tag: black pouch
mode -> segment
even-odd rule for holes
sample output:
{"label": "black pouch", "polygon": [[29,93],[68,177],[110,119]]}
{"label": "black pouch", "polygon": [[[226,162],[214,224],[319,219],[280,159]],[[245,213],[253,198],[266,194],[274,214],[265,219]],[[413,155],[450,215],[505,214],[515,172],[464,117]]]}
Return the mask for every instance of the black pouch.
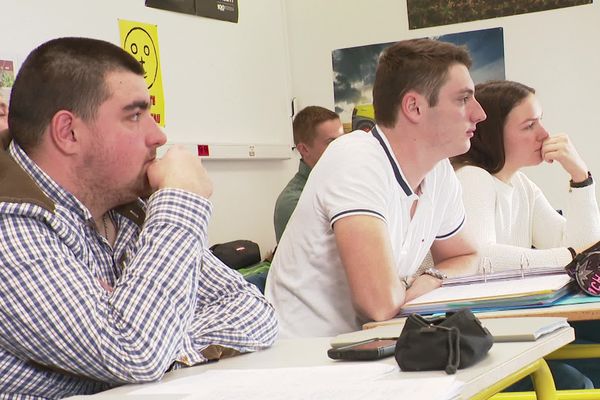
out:
{"label": "black pouch", "polygon": [[220,259],[223,263],[232,268],[237,270],[257,263],[261,261],[259,247],[257,243],[247,240],[236,240],[234,241],[213,245],[210,249],[216,257]]}
{"label": "black pouch", "polygon": [[401,370],[406,371],[442,370],[449,374],[454,374],[456,370],[471,366],[480,360],[487,354],[493,343],[493,337],[469,309],[463,309],[452,313],[448,312],[446,316],[428,320],[417,314],[409,315],[396,345],[395,352],[395,358]]}
{"label": "black pouch", "polygon": [[577,255],[565,268],[568,274],[574,279],[581,290],[589,295],[596,296],[600,296],[600,242],[598,242]]}

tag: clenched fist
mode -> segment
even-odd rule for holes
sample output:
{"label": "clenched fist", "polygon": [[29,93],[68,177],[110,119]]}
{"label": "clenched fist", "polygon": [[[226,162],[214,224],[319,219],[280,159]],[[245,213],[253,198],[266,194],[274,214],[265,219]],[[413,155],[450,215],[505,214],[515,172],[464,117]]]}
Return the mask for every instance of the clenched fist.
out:
{"label": "clenched fist", "polygon": [[199,195],[203,197],[208,198],[212,195],[213,189],[212,183],[199,157],[191,153],[181,146],[175,145],[167,150],[166,154],[160,159],[155,160],[148,168],[147,174],[149,183],[154,190],[165,188],[176,188],[185,190]]}

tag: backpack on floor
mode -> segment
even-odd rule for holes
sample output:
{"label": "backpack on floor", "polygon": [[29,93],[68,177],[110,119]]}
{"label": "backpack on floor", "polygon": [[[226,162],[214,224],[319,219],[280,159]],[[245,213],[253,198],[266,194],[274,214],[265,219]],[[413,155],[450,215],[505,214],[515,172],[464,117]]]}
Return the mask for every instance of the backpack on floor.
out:
{"label": "backpack on floor", "polygon": [[257,243],[249,240],[236,240],[220,244],[216,244],[210,247],[213,254],[225,264],[230,267],[237,270],[261,262],[261,257],[259,247]]}

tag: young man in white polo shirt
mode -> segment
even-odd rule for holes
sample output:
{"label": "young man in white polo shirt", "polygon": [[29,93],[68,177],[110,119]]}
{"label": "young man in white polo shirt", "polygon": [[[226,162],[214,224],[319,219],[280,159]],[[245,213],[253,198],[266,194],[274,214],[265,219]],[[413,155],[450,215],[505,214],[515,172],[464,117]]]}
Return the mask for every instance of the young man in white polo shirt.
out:
{"label": "young man in white polo shirt", "polygon": [[[373,89],[373,96],[377,125],[370,134],[361,131],[342,136],[331,144],[311,173],[294,213],[279,244],[267,281],[266,293],[279,315],[281,337],[306,336],[328,336],[358,329],[364,321],[389,319],[397,314],[404,303],[439,286],[444,275],[467,274],[475,269],[475,249],[461,231],[465,215],[461,199],[461,189],[447,158],[468,151],[476,124],[486,117],[474,94],[474,85],[468,70],[471,60],[466,50],[451,44],[427,39],[401,41],[387,49],[380,59]],[[420,276],[414,275],[430,249],[436,266]]]}

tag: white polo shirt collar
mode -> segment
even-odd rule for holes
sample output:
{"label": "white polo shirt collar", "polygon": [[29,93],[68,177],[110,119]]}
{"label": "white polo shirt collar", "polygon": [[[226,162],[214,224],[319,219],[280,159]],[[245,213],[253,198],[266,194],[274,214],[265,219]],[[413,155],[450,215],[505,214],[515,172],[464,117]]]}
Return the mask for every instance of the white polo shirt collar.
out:
{"label": "white polo shirt collar", "polygon": [[[411,203],[419,198],[418,194],[414,193],[403,173],[401,168],[391,148],[391,146],[386,136],[379,130],[377,124],[371,131],[372,135],[375,137],[382,147],[387,157],[396,179],[407,199]],[[421,192],[425,193],[425,179],[421,185]]]}

